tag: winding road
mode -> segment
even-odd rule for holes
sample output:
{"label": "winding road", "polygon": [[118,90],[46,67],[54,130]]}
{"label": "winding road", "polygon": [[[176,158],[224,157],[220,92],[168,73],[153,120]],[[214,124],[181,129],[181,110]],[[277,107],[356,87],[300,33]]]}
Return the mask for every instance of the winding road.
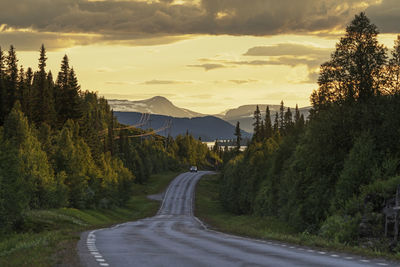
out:
{"label": "winding road", "polygon": [[358,256],[337,253],[319,249],[320,250],[273,241],[257,240],[239,237],[218,232],[209,229],[198,219],[193,214],[193,205],[195,185],[201,177],[210,172],[199,172],[197,173],[184,173],[175,178],[169,186],[165,194],[160,208],[156,216],[133,222],[129,222],[117,225],[111,228],[101,229],[83,233],[78,244],[78,252],[82,265],[91,267],[106,266],[124,267],[129,266],[249,266],[343,266],[399,266],[395,263],[378,259],[369,259]]}

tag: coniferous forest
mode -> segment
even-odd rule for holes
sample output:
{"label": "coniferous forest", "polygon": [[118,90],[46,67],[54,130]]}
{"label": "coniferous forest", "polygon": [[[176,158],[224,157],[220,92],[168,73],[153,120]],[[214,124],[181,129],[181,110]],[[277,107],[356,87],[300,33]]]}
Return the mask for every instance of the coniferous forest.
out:
{"label": "coniferous forest", "polygon": [[[400,35],[395,42],[393,50],[389,50],[378,42],[378,29],[362,12],[347,26],[345,36],[340,39],[329,61],[321,65],[318,83],[319,87],[311,95],[312,110],[307,121],[299,115],[298,110],[285,109],[282,101],[280,113],[272,114],[272,123],[267,109],[267,117],[262,119],[258,107],[254,114],[254,136],[248,148],[243,152],[237,151],[224,159],[224,167],[221,176],[220,198],[225,208],[237,214],[249,214],[274,217],[289,223],[300,233],[316,234],[328,239],[353,245],[364,244],[374,247],[383,239],[385,230],[385,217],[383,210],[388,201],[394,197],[400,180]],[[389,226],[387,235],[393,239],[393,229]]]}
{"label": "coniferous forest", "polygon": [[[124,205],[130,197],[135,184],[146,182],[150,175],[168,170],[178,170],[191,164],[196,164],[202,167],[209,167],[219,161],[218,156],[189,134],[174,139],[170,137],[166,138],[153,134],[147,134],[142,130],[121,125],[117,122],[106,100],[95,93],[81,90],[76,74],[66,55],[62,60],[60,70],[56,76],[46,69],[46,51],[44,45],[40,49],[39,61],[37,71],[30,68],[25,69],[19,66],[15,48],[11,46],[7,52],[0,49],[0,227],[0,233],[23,228],[25,212],[35,209],[43,209],[64,207],[83,208],[111,208]],[[136,137],[145,133],[146,137]]]}

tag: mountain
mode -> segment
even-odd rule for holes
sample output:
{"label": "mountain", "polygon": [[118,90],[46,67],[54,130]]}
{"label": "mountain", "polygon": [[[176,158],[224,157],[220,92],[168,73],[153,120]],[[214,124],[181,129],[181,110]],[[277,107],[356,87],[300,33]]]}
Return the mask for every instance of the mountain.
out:
{"label": "mountain", "polygon": [[[121,100],[112,99],[107,101],[114,111],[123,112],[128,112],[147,113],[159,115],[168,116],[175,118],[196,118],[210,116],[186,109],[177,107],[170,101],[166,98],[161,96],[156,96],[149,99],[137,101]],[[253,133],[253,115],[257,105],[244,105],[237,108],[227,110],[219,114],[213,116],[221,119],[235,126],[238,120],[240,123],[241,129],[249,133]],[[271,120],[274,121],[275,112],[279,112],[280,105],[268,105],[271,112]],[[307,118],[311,107],[305,107],[299,109],[306,119]],[[266,104],[259,105],[260,110],[263,117],[265,116]],[[292,112],[294,112],[294,108],[292,108]],[[184,132],[187,131],[185,127]]]}
{"label": "mountain", "polygon": [[121,100],[112,99],[108,100],[109,104],[114,111],[146,113],[163,115],[168,116],[180,118],[185,118],[202,117],[207,115],[199,113],[186,109],[177,107],[171,102],[167,98],[160,96],[156,96],[149,99],[137,101]]}
{"label": "mountain", "polygon": [[[151,115],[147,124],[140,128],[146,129],[150,128],[155,129],[159,129],[166,125],[168,120],[173,121],[170,130],[164,130],[157,133],[166,136],[169,134],[174,137],[180,134],[185,134],[187,131],[197,138],[201,137],[202,141],[213,141],[217,139],[222,140],[232,139],[235,138],[234,134],[235,128],[233,125],[219,118],[213,116],[209,116],[190,118],[178,118],[169,116],[157,115]],[[143,114],[136,112],[125,112],[117,111],[113,113],[117,118],[119,122],[128,125],[133,125],[138,124]],[[242,131],[242,138],[248,138],[252,136],[248,132]]]}
{"label": "mountain", "polygon": [[[254,122],[253,118],[255,109],[257,105],[244,105],[234,109],[230,109],[224,112],[217,115],[216,116],[232,124],[232,125],[236,125],[237,121],[240,121],[240,128],[248,132],[253,132],[253,122]],[[271,115],[271,121],[273,122],[275,117],[275,113],[279,111],[281,105],[269,105],[264,104],[262,105],[258,105],[260,109],[263,118],[264,118],[267,106],[269,106],[270,111]],[[306,118],[308,117],[311,107],[304,107],[299,109],[300,113]],[[291,108],[292,113],[294,114],[294,108]],[[285,111],[287,108],[285,106]]]}

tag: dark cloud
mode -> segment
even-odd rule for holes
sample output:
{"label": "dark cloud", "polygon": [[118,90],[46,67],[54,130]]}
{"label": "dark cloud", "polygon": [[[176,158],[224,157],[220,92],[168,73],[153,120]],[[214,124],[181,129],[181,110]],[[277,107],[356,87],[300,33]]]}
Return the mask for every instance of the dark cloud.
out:
{"label": "dark cloud", "polygon": [[290,43],[282,43],[284,44],[279,44],[268,46],[259,46],[248,49],[248,51],[243,55],[250,56],[304,56],[304,55],[316,57],[320,56],[324,56],[332,51],[331,49],[320,48],[298,44]]}
{"label": "dark cloud", "polygon": [[400,33],[400,2],[397,0],[384,0],[378,5],[373,5],[366,9],[366,13],[373,23],[377,25],[379,30],[384,33]]}
{"label": "dark cloud", "polygon": [[[37,33],[31,33],[31,42],[25,42],[26,47],[32,43],[37,50],[37,43],[43,42],[43,34],[71,34],[71,35],[51,36],[59,39],[63,37],[69,40],[65,45],[83,44],[97,42],[104,42],[128,44],[148,45],[172,42],[179,40],[179,36],[191,34],[219,34],[263,36],[286,33],[328,32],[333,29],[341,29],[351,20],[355,13],[362,11],[365,7],[360,3],[374,3],[376,0],[304,0],[300,1],[286,0],[202,0],[199,6],[192,1],[187,1],[183,4],[175,4],[171,0],[149,1],[117,1],[111,0],[99,1],[77,0],[1,0],[0,17],[0,25],[4,24],[15,29],[31,29]],[[376,6],[377,10],[371,8],[369,12],[379,18],[384,18],[385,13]],[[396,7],[396,0],[385,0],[382,5]],[[7,33],[0,32],[0,41],[8,39]],[[89,37],[72,35],[77,33],[94,34],[95,36]],[[396,20],[386,24],[389,28],[394,26]],[[54,46],[56,48],[64,43],[57,40]],[[397,18],[395,11],[391,12],[387,11],[392,16]],[[18,32],[23,36],[30,33]]]}
{"label": "dark cloud", "polygon": [[204,68],[205,72],[206,71],[212,70],[220,68],[225,68],[228,66],[221,64],[216,64],[209,63],[205,64],[191,65],[188,65],[188,67],[191,67]]}

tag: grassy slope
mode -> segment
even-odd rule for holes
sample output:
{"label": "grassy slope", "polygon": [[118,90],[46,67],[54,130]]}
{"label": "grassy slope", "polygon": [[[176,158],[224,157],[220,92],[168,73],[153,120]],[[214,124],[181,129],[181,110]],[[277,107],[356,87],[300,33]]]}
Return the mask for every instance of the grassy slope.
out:
{"label": "grassy slope", "polygon": [[230,233],[254,238],[276,240],[305,246],[323,248],[330,250],[352,253],[366,256],[377,257],[382,257],[390,259],[400,260],[400,254],[390,254],[357,247],[347,246],[344,244],[326,240],[318,236],[305,233],[297,233],[287,224],[274,218],[243,215],[238,216],[225,211],[218,199],[218,175],[209,175],[203,177],[199,182],[196,189],[196,216],[212,228],[222,232]]}
{"label": "grassy slope", "polygon": [[24,233],[14,234],[4,237],[0,239],[0,266],[75,266],[80,264],[76,253],[76,244],[79,240],[80,232],[90,229],[100,228],[122,222],[136,220],[154,215],[157,211],[159,207],[159,202],[147,199],[146,195],[161,193],[167,186],[172,179],[176,177],[178,173],[171,172],[152,176],[146,185],[136,185],[133,196],[128,203],[126,207],[107,210],[80,210],[68,208],[36,211],[31,211],[26,214],[27,226],[28,231]]}

